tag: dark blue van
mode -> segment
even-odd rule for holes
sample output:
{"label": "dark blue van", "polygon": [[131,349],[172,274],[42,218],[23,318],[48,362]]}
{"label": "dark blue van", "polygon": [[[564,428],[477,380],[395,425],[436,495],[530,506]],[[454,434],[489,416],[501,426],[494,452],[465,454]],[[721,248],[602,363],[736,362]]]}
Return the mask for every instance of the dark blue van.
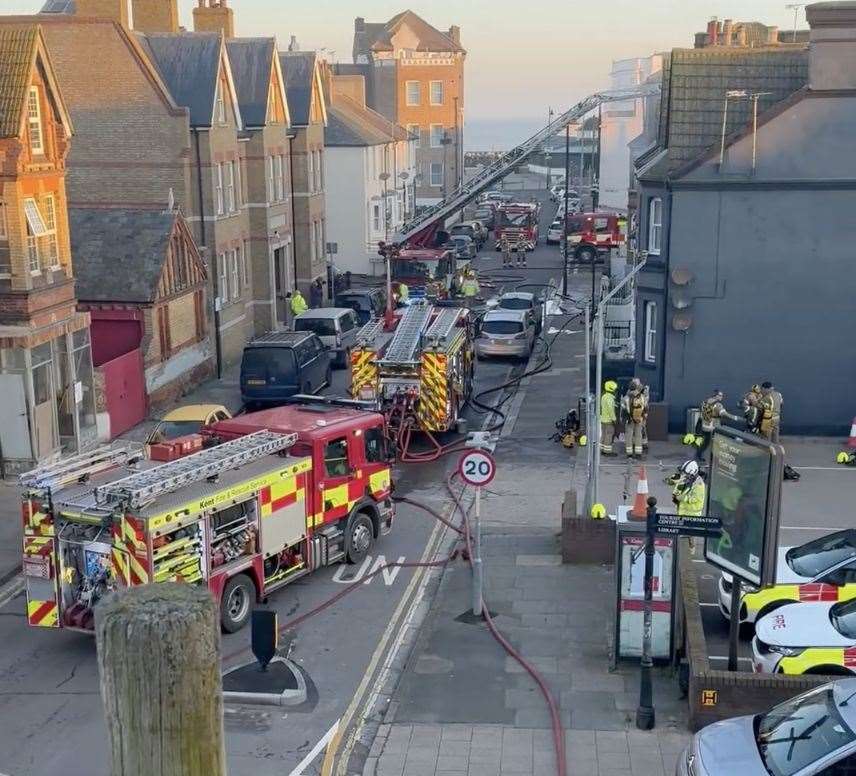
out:
{"label": "dark blue van", "polygon": [[314,393],[331,383],[331,362],[329,353],[315,333],[282,331],[265,334],[248,343],[244,348],[241,366],[240,385],[243,402],[248,405],[285,403],[292,395]]}

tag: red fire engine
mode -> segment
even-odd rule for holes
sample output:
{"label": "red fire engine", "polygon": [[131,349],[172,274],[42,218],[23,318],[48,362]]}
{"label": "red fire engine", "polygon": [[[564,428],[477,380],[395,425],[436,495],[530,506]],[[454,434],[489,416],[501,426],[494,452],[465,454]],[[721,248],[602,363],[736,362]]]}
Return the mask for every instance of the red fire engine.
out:
{"label": "red fire engine", "polygon": [[586,213],[575,215],[568,215],[568,248],[577,261],[589,263],[597,259],[600,254],[608,252],[624,243],[625,235],[622,230],[619,216],[611,213]]}
{"label": "red fire engine", "polygon": [[494,232],[496,250],[500,249],[504,237],[512,245],[522,240],[527,251],[534,250],[538,240],[538,226],[540,207],[538,203],[503,203],[496,207]]}
{"label": "red fire engine", "polygon": [[92,607],[107,591],[123,586],[170,581],[205,584],[219,602],[222,628],[232,633],[248,621],[254,602],[313,570],[344,560],[356,563],[368,553],[376,539],[390,530],[394,517],[391,476],[382,414],[320,404],[275,408],[225,421],[207,430],[209,446],[189,456],[158,465],[143,459],[138,449],[110,447],[45,466],[23,475],[24,573],[26,579],[28,620],[30,625],[91,631],[94,625]]}

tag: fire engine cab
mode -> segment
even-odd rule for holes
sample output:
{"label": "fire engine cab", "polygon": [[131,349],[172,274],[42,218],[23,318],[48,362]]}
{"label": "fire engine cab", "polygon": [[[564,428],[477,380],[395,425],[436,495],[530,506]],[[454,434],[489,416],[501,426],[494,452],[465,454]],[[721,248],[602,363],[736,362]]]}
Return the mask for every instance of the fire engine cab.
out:
{"label": "fire engine cab", "polygon": [[539,203],[503,203],[496,208],[494,233],[496,250],[500,250],[504,238],[513,244],[522,240],[527,251],[531,251],[535,249],[538,239],[538,227],[540,208]]}
{"label": "fire engine cab", "polygon": [[275,408],[225,421],[208,430],[207,447],[189,456],[158,465],[144,459],[137,448],[109,447],[41,467],[23,475],[24,567],[29,625],[93,631],[93,607],[106,592],[118,587],[172,581],[207,585],[220,605],[221,627],[229,633],[240,629],[249,619],[254,603],[309,572],[340,561],[357,562],[367,554],[378,537],[390,530],[394,517],[390,463],[386,453],[384,418],[380,414],[345,408],[306,405]]}
{"label": "fire engine cab", "polygon": [[586,214],[568,215],[568,249],[577,261],[588,263],[596,261],[601,254],[608,253],[612,248],[617,248],[625,242],[625,236],[622,230],[618,215],[609,213],[584,213]]}

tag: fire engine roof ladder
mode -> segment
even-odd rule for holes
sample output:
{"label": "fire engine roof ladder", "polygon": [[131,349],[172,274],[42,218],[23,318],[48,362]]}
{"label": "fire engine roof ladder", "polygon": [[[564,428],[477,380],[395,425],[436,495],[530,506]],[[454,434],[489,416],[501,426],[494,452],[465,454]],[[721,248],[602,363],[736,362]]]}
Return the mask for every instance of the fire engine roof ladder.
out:
{"label": "fire engine roof ladder", "polygon": [[375,318],[366,323],[358,332],[356,336],[357,342],[363,344],[373,343],[382,330],[384,322],[383,318]]}
{"label": "fire engine roof ladder", "polygon": [[440,313],[428,329],[426,333],[426,339],[433,344],[439,344],[447,338],[459,319],[461,314],[461,308],[442,308]]}
{"label": "fire engine roof ladder", "polygon": [[643,84],[636,87],[594,94],[584,99],[556,118],[534,135],[508,152],[467,180],[437,204],[423,211],[419,216],[404,224],[401,231],[394,236],[395,244],[402,245],[437,221],[444,221],[454,213],[462,209],[477,196],[505,177],[549,139],[560,132],[569,124],[578,121],[602,104],[645,97],[658,93],[660,89],[660,84]]}
{"label": "fire engine roof ladder", "polygon": [[142,446],[127,444],[103,446],[91,451],[77,454],[23,473],[19,477],[19,482],[23,487],[53,490],[64,487],[116,466],[127,464],[144,457]]}
{"label": "fire engine roof ladder", "polygon": [[388,363],[404,363],[413,362],[415,354],[426,326],[431,317],[433,306],[425,304],[414,304],[407,309],[399,322],[389,346],[381,360]]}
{"label": "fire engine roof ladder", "polygon": [[266,455],[282,451],[294,445],[297,440],[297,433],[284,434],[261,430],[188,456],[95,488],[95,496],[98,503],[122,504],[130,508],[139,508],[160,495],[171,492],[183,486],[215,476],[222,472],[239,467]]}

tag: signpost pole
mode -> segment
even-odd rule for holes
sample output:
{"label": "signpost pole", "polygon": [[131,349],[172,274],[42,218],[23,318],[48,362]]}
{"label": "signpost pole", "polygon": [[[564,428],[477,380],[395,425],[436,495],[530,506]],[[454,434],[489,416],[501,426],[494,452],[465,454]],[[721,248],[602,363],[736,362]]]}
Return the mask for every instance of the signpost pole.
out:
{"label": "signpost pole", "polygon": [[641,730],[652,730],[655,724],[655,710],[653,704],[652,681],[652,608],[656,513],[656,498],[650,496],[648,504],[646,528],[644,578],[644,599],[640,691],[639,703],[636,714],[636,727]]}
{"label": "signpost pole", "polygon": [[728,667],[728,671],[737,671],[738,667],[738,647],[741,595],[741,579],[735,575],[732,575],[732,585],[730,607],[729,640]]}
{"label": "signpost pole", "polygon": [[481,487],[476,487],[475,492],[475,514],[473,542],[473,576],[472,607],[473,615],[477,617],[482,617],[482,599],[483,585],[481,547],[480,504],[481,496]]}

